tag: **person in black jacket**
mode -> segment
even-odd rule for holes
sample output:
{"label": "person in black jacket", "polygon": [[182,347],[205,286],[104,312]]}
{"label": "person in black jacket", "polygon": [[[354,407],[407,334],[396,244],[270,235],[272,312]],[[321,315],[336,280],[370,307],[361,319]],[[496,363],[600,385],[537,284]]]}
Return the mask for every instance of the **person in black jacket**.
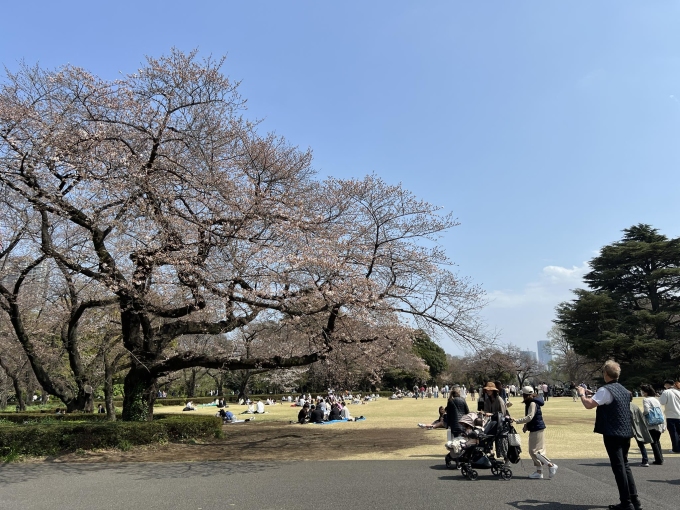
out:
{"label": "person in black jacket", "polygon": [[310,422],[315,423],[322,423],[324,420],[324,413],[320,406],[311,406],[310,418]]}
{"label": "person in black jacket", "polygon": [[298,415],[298,423],[303,424],[308,423],[309,421],[309,406],[308,404],[304,404]]}
{"label": "person in black jacket", "polygon": [[457,437],[463,434],[464,431],[459,421],[461,417],[470,412],[466,401],[460,395],[460,390],[458,386],[454,386],[450,393],[446,408],[446,413],[448,425],[451,430],[452,437]]}
{"label": "person in black jacket", "polygon": [[337,404],[333,403],[335,404],[332,404],[331,409],[329,415],[329,421],[340,420],[342,419],[341,413],[339,408]]}
{"label": "person in black jacket", "polygon": [[636,486],[628,460],[628,453],[633,433],[629,406],[630,394],[628,390],[618,382],[621,370],[619,364],[611,360],[606,362],[603,368],[604,385],[588,398],[585,388],[578,388],[579,396],[586,410],[596,408],[596,416],[594,432],[603,435],[603,440],[615,478],[620,498],[620,504],[608,506],[613,510],[641,510],[642,506],[638,496]]}

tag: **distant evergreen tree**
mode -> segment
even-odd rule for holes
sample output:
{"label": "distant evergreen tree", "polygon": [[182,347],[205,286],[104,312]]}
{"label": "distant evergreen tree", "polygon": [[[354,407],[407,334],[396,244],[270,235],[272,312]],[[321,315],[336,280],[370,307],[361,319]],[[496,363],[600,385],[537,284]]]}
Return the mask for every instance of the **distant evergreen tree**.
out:
{"label": "distant evergreen tree", "polygon": [[590,261],[591,271],[583,278],[591,290],[575,289],[576,299],[557,305],[557,322],[576,352],[599,361],[614,359],[628,366],[623,372],[622,380],[631,386],[643,381],[659,382],[667,376],[677,373],[680,359],[680,239],[669,239],[647,224],[639,224],[624,230],[623,239],[602,248],[598,256]]}

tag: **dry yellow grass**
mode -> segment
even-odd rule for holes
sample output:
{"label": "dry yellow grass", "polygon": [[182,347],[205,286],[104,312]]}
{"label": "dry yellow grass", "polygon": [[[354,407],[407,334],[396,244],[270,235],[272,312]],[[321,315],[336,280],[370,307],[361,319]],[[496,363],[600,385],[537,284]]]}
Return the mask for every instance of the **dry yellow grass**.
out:
{"label": "dry yellow grass", "polygon": [[[596,410],[586,410],[580,402],[573,402],[571,397],[551,398],[543,408],[544,419],[547,425],[546,438],[548,456],[557,459],[580,458],[606,458],[601,436],[592,432]],[[374,402],[349,406],[353,416],[365,415],[366,421],[327,427],[350,427],[360,434],[362,430],[385,429],[386,433],[395,435],[394,441],[399,443],[398,429],[414,429],[419,422],[431,423],[438,414],[438,407],[445,404],[445,399],[406,399],[395,401],[383,398]],[[447,453],[443,445],[447,437],[444,430],[422,430],[422,434],[430,440],[415,447],[405,443],[401,449],[387,453],[370,451],[348,455],[345,459],[395,460],[399,459],[436,458],[442,457]],[[267,415],[256,415],[256,421],[288,423],[296,420],[299,409],[286,405],[266,406]],[[524,409],[520,398],[512,398],[511,416],[518,418],[522,416]],[[236,433],[248,436],[248,425],[229,425],[229,434]],[[155,413],[181,413],[182,406],[156,407]],[[200,407],[191,413],[215,414],[218,410],[214,407]],[[665,452],[670,448],[669,434],[662,434],[662,446]],[[634,442],[631,448],[631,461],[639,459],[639,453]],[[247,407],[232,404],[229,409],[237,415]],[[306,426],[291,425],[299,433],[305,434]],[[472,412],[476,408],[476,403],[467,400]],[[524,447],[528,440],[528,434],[524,434]],[[636,403],[641,406],[641,399],[635,399]],[[648,450],[651,459],[651,449]],[[249,417],[244,415],[238,418]]]}

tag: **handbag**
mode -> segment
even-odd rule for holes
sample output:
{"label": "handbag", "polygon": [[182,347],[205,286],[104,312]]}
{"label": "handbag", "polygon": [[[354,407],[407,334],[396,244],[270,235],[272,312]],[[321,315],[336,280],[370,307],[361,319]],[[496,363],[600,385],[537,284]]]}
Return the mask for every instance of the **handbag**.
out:
{"label": "handbag", "polygon": [[518,434],[514,428],[515,427],[511,427],[509,432],[508,435],[508,444],[511,446],[517,447],[521,447],[521,437],[519,433]]}
{"label": "handbag", "polygon": [[652,407],[647,415],[645,415],[646,420],[647,424],[651,426],[663,424],[664,422],[664,417],[660,407]]}

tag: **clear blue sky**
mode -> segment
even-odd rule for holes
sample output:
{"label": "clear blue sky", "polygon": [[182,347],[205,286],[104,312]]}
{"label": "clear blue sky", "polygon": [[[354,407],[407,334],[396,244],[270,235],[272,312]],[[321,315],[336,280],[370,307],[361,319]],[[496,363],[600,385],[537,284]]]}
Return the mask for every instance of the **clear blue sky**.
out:
{"label": "clear blue sky", "polygon": [[[315,166],[322,176],[359,177],[374,172],[389,182],[400,182],[419,196],[452,212],[463,224],[448,233],[442,242],[462,273],[482,284],[493,300],[485,313],[490,326],[501,330],[501,339],[534,350],[551,325],[554,305],[570,296],[568,289],[579,286],[585,263],[600,247],[619,238],[621,229],[640,222],[650,223],[669,236],[679,236],[678,164],[680,159],[680,3],[672,1],[481,2],[445,1],[304,1],[210,2],[146,1],[90,2],[11,2],[3,6],[0,39],[0,62],[12,70],[20,59],[50,67],[72,62],[107,78],[134,71],[145,55],[160,56],[174,46],[187,51],[198,48],[202,54],[227,55],[226,74],[242,82],[241,92],[249,101],[249,116],[264,119],[263,127],[287,137],[291,142],[315,150]],[[457,348],[444,339],[441,344],[452,353]]]}

